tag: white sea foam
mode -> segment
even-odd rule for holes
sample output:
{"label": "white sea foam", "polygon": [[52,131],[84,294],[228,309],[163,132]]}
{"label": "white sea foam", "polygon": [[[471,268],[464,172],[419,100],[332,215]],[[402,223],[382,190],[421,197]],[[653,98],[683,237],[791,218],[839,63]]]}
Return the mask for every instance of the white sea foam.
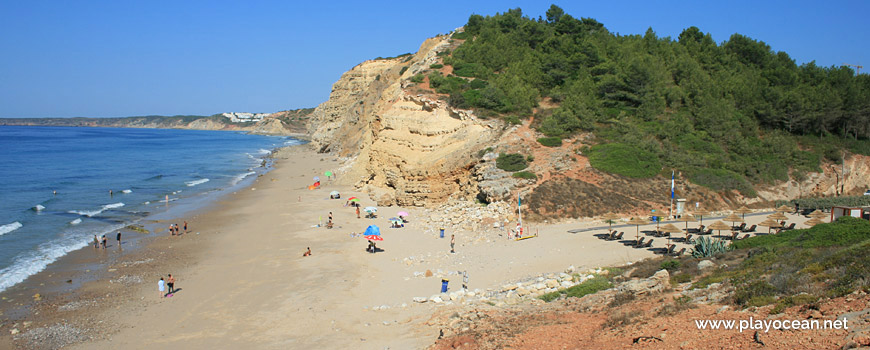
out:
{"label": "white sea foam", "polygon": [[125,194],[128,194],[133,192],[133,191],[129,189],[125,189],[125,190],[120,191]]}
{"label": "white sea foam", "polygon": [[258,151],[260,154],[267,155],[272,153],[272,151],[265,149],[259,149]]}
{"label": "white sea foam", "polygon": [[104,210],[112,209],[122,207],[126,204],[119,202],[118,203],[114,203],[105,205],[103,207]]}
{"label": "white sea foam", "polygon": [[256,174],[256,172],[251,171],[246,173],[245,173],[235,176],[231,182],[231,186],[234,186],[240,182],[240,181],[249,176],[252,175]]}
{"label": "white sea foam", "polygon": [[81,218],[76,218],[76,219],[69,222],[69,224],[73,225],[77,225],[81,223],[82,222]]}
{"label": "white sea foam", "polygon": [[32,208],[34,210],[38,212],[39,211],[41,211],[45,209],[45,207],[39,204],[38,204]]}
{"label": "white sea foam", "polygon": [[76,214],[84,216],[91,217],[95,216],[103,212],[105,210],[102,209],[98,210],[71,210],[67,212],[69,213]]}
{"label": "white sea foam", "polygon": [[[91,241],[89,238],[92,232],[83,232],[77,230],[66,232],[62,238],[58,240],[53,240],[39,245],[36,249],[23,252],[14,258],[12,264],[6,268],[0,269],[0,292],[24,280],[30,276],[44,270],[46,266],[72,251],[87,246]],[[125,224],[111,226],[98,234],[104,234],[124,228]]]}
{"label": "white sea foam", "polygon": [[211,181],[207,178],[203,178],[205,179],[202,179],[191,181],[186,182],[186,184],[189,188],[190,187],[205,183]]}
{"label": "white sea foam", "polygon": [[71,213],[89,217],[92,217],[100,214],[106,210],[118,208],[122,207],[126,204],[120,202],[104,205],[100,209],[96,210],[73,210],[67,212]]}
{"label": "white sea foam", "polygon": [[17,221],[12,223],[0,226],[0,235],[2,235],[16,230],[22,227],[23,226],[19,221],[18,223]]}

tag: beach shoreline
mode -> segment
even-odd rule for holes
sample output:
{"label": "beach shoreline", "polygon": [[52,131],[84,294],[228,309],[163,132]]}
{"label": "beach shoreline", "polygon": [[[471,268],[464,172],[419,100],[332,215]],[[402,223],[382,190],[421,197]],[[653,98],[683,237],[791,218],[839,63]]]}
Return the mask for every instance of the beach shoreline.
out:
{"label": "beach shoreline", "polygon": [[[153,254],[162,255],[161,249],[154,246],[157,240],[168,235],[168,224],[178,224],[181,228],[187,217],[197,217],[216,209],[226,196],[247,189],[254,183],[255,177],[248,177],[220,190],[205,192],[172,205],[128,224],[124,227],[107,233],[107,249],[95,248],[90,244],[61,256],[40,271],[29,276],[24,280],[0,292],[0,330],[9,330],[0,333],[0,349],[14,348],[12,336],[19,333],[13,330],[25,331],[21,326],[27,325],[47,324],[69,318],[51,309],[74,309],[65,306],[87,300],[83,304],[89,306],[89,310],[77,310],[78,315],[72,318],[90,318],[99,313],[101,302],[118,306],[117,295],[104,295],[103,290],[110,288],[114,284],[128,285],[137,283],[137,278],[130,279],[130,274],[118,275],[118,265],[140,265],[153,260]],[[273,154],[288,147],[304,147],[305,143],[275,147],[257,168],[257,176],[267,175],[274,165]],[[176,257],[164,258],[163,263],[169,266],[179,266],[180,259]],[[119,230],[122,234],[122,244],[119,250],[115,234]],[[144,273],[148,268],[135,268],[130,271],[134,275]],[[113,294],[126,295],[130,291],[124,290]],[[143,227],[148,233],[140,232]],[[196,234],[193,229],[188,234]],[[196,252],[190,251],[184,254],[192,254]],[[165,204],[152,203],[159,206]]]}

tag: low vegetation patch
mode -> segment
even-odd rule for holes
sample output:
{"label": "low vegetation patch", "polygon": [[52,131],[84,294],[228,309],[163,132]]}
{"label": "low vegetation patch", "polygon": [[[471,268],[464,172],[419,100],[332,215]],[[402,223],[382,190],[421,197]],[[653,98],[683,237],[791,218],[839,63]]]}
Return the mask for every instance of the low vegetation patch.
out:
{"label": "low vegetation patch", "polygon": [[523,170],[529,166],[526,159],[523,155],[514,153],[510,154],[501,153],[496,160],[496,167],[503,170],[508,171],[514,172]]}
{"label": "low vegetation patch", "polygon": [[696,282],[692,287],[703,288],[713,283],[729,283],[736,289],[731,300],[737,305],[746,307],[776,304],[773,311],[778,312],[789,306],[811,303],[821,297],[841,297],[857,290],[870,291],[870,222],[852,217],[842,217],[833,223],[817,225],[810,229],[784,231],[782,234],[757,236],[732,243],[736,250],[725,255],[746,255],[745,259],[740,263],[727,268],[718,269]]}
{"label": "low vegetation patch", "polygon": [[540,296],[539,299],[550,302],[564,295],[566,297],[574,297],[579,298],[589,294],[593,294],[599,291],[607,289],[613,286],[612,282],[606,277],[602,276],[596,276],[592,278],[572,287],[554,292],[548,293]]}
{"label": "low vegetation patch", "polygon": [[562,139],[559,137],[545,137],[543,138],[539,138],[537,141],[541,144],[548,147],[561,147],[562,145]]}
{"label": "low vegetation patch", "polygon": [[657,156],[649,152],[628,144],[614,143],[610,144],[604,144],[591,147],[588,154],[590,163],[596,169],[607,172],[635,178],[649,178],[658,174],[662,169]]}
{"label": "low vegetation patch", "polygon": [[514,178],[527,179],[531,180],[535,180],[538,178],[537,177],[534,173],[526,171],[519,171],[521,172],[517,172],[512,175]]}

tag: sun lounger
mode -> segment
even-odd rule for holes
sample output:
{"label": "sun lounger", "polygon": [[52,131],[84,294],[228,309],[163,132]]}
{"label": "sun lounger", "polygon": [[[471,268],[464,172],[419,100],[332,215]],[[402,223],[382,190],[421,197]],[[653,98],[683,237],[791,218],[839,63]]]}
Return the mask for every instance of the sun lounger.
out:
{"label": "sun lounger", "polygon": [[692,243],[693,240],[692,239],[693,235],[691,234],[689,234],[685,239],[685,243]]}
{"label": "sun lounger", "polygon": [[745,221],[744,223],[742,223],[738,226],[739,230],[743,230],[746,226],[746,225]]}
{"label": "sun lounger", "polygon": [[791,230],[795,228],[796,224],[797,223],[791,223],[788,227],[784,227],[783,230]]}
{"label": "sun lounger", "polygon": [[675,248],[675,245],[671,244],[667,249],[665,255],[672,255]]}
{"label": "sun lounger", "polygon": [[643,246],[645,238],[646,237],[641,237],[636,241],[632,244],[632,245],[636,247],[640,247]]}
{"label": "sun lounger", "polygon": [[744,232],[754,232],[756,230],[757,226],[758,225],[753,225],[748,228],[745,228],[740,231]]}
{"label": "sun lounger", "polygon": [[654,240],[655,239],[651,239],[645,243],[642,248],[647,248],[651,247]]}
{"label": "sun lounger", "polygon": [[624,232],[620,232],[616,235],[615,240],[619,240],[622,239]]}
{"label": "sun lounger", "polygon": [[738,235],[739,235],[740,232],[738,231],[732,232],[732,235],[730,236],[730,240],[736,240]]}
{"label": "sun lounger", "polygon": [[750,237],[750,234],[745,234],[745,235],[739,238],[738,239],[738,240],[742,240],[747,238]]}
{"label": "sun lounger", "polygon": [[687,248],[681,248],[680,250],[674,253],[669,254],[676,257],[677,257],[685,253],[686,249]]}

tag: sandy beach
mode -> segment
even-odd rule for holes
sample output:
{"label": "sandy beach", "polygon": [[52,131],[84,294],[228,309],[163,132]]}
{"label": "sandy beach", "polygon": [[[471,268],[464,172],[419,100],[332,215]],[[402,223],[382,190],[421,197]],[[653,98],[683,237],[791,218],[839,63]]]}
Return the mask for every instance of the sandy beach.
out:
{"label": "sandy beach", "polygon": [[[628,263],[655,256],[654,252],[596,238],[602,229],[568,232],[579,228],[603,226],[601,221],[575,222],[535,227],[540,236],[516,242],[500,235],[486,240],[472,240],[467,232],[456,233],[456,253],[450,253],[450,234],[440,239],[433,229],[415,225],[416,208],[381,207],[377,219],[357,218],[353,207],[343,207],[346,197],[359,196],[364,207],[375,203],[339,182],[324,179],[321,189],[308,190],[312,177],[341,166],[333,156],[315,153],[304,145],[281,149],[276,155],[275,168],[247,188],[228,195],[203,212],[181,219],[190,222],[191,231],[179,237],[170,237],[164,228],[145,247],[115,260],[101,279],[85,283],[80,289],[57,297],[50,306],[60,310],[72,303],[92,302],[91,306],[27,316],[35,321],[29,328],[68,324],[78,327],[92,326],[98,335],[71,347],[77,349],[145,349],[155,345],[194,349],[238,347],[272,349],[333,348],[384,349],[424,348],[434,343],[440,330],[426,324],[433,314],[464,306],[460,303],[414,303],[414,297],[427,298],[440,292],[440,274],[451,279],[450,291],[460,290],[462,279],[456,272],[468,274],[468,290],[497,291],[506,283],[546,273],[558,273],[573,265],[579,270]],[[374,224],[380,226],[384,241],[377,244],[383,251],[373,254],[365,252],[366,239],[351,236]],[[172,297],[160,298],[157,289],[157,280],[170,273],[177,277],[176,292]],[[409,223],[402,229],[389,229],[386,219],[403,210],[410,212]],[[334,214],[335,228],[317,227],[326,222],[329,211]],[[329,191],[340,190],[343,199],[329,200]],[[618,228],[632,238],[635,230],[633,226]],[[750,224],[762,220],[764,215],[746,216]],[[663,248],[665,241],[657,238],[653,248]],[[308,246],[313,251],[310,257],[301,256]],[[11,347],[11,337],[4,337],[4,346]],[[432,277],[419,276],[427,270],[434,273]],[[120,283],[124,276],[133,283]],[[22,334],[29,329],[18,325]]]}

